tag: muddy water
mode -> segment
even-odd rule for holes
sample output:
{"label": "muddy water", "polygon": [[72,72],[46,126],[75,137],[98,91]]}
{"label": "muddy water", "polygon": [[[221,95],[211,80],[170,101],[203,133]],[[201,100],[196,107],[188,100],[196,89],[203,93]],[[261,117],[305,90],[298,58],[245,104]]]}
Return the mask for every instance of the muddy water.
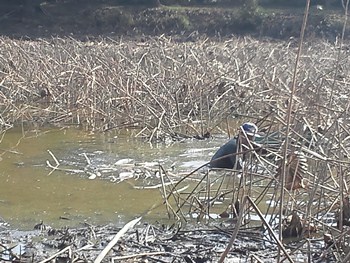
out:
{"label": "muddy water", "polygon": [[[69,225],[75,226],[83,222],[95,224],[114,223],[123,224],[127,221],[141,215],[156,203],[161,202],[161,196],[158,190],[144,190],[134,189],[132,180],[117,183],[99,177],[91,181],[85,173],[72,173],[61,171],[55,171],[50,174],[51,169],[47,167],[46,161],[54,162],[48,151],[49,149],[61,163],[60,167],[74,169],[83,169],[86,164],[84,152],[95,165],[107,165],[126,158],[131,158],[136,162],[160,162],[166,167],[174,166],[178,170],[190,171],[207,161],[220,143],[227,140],[203,141],[191,140],[166,144],[152,145],[140,139],[134,139],[128,134],[95,134],[87,133],[78,129],[61,129],[39,130],[24,132],[20,130],[12,130],[7,132],[0,144],[0,224],[1,219],[20,229],[30,229],[41,220],[54,227]],[[148,220],[161,220],[166,219],[166,213],[163,206],[146,216]]]}

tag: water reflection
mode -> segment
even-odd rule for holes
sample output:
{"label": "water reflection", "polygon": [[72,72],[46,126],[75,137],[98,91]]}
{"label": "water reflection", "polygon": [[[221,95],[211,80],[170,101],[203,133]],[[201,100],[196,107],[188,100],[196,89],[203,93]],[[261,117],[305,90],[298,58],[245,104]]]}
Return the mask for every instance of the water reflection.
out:
{"label": "water reflection", "polygon": [[[168,144],[151,145],[140,139],[134,139],[127,134],[93,134],[71,128],[67,129],[45,130],[30,132],[24,134],[19,130],[8,131],[0,145],[0,155],[2,159],[0,163],[0,217],[15,227],[23,229],[30,229],[41,220],[56,227],[64,225],[76,225],[80,222],[86,221],[95,224],[102,224],[110,222],[122,224],[131,219],[147,211],[156,203],[161,203],[161,196],[158,189],[136,190],[131,186],[136,182],[126,181],[118,184],[102,179],[89,180],[86,174],[72,174],[60,171],[56,171],[49,175],[50,170],[46,165],[46,160],[53,162],[47,150],[51,151],[60,162],[62,167],[83,168],[86,164],[85,153],[94,165],[105,165],[112,164],[121,159],[128,158],[140,163],[149,162],[159,162],[166,167],[173,166],[175,170],[190,171],[209,160],[211,155],[220,143],[225,141],[224,137],[220,142],[211,140],[205,141],[190,140]],[[163,206],[147,215],[148,219],[165,219],[167,215]]]}

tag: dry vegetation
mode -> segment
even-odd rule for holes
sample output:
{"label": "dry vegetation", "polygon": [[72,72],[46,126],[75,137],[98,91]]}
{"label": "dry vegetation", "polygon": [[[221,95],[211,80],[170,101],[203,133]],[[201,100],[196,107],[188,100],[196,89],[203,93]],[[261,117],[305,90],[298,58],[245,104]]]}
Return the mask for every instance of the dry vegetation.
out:
{"label": "dry vegetation", "polygon": [[[137,136],[143,136],[151,141],[162,141],[167,138],[200,137],[229,129],[226,123],[232,123],[232,117],[256,122],[266,135],[279,130],[280,145],[283,145],[287,112],[297,49],[296,41],[263,41],[245,37],[218,41],[193,37],[194,42],[178,42],[163,36],[138,41],[102,39],[81,42],[70,38],[57,38],[34,41],[15,40],[0,38],[0,94],[1,122],[3,131],[20,122],[61,125],[75,124],[97,131],[130,128],[137,129]],[[292,103],[293,107],[288,149],[304,152],[308,168],[303,174],[309,183],[296,190],[286,190],[282,207],[278,181],[275,176],[278,166],[274,159],[263,159],[258,156],[251,161],[260,169],[244,169],[241,181],[238,177],[214,176],[212,172],[205,175],[191,191],[186,193],[182,191],[187,178],[191,178],[191,174],[174,184],[168,178],[169,174],[164,170],[163,192],[165,200],[173,200],[167,206],[170,215],[186,220],[189,214],[197,214],[201,218],[208,218],[216,200],[222,202],[219,209],[227,209],[227,216],[239,213],[230,205],[240,199],[241,214],[237,223],[243,222],[243,214],[253,213],[257,215],[261,213],[256,204],[271,199],[271,206],[264,213],[272,215],[271,220],[260,219],[271,238],[287,259],[310,250],[313,241],[305,239],[298,248],[286,251],[269,228],[276,228],[276,218],[282,210],[285,216],[292,215],[292,220],[285,223],[288,230],[303,238],[310,230],[309,225],[317,227],[320,234],[331,238],[325,241],[325,252],[317,257],[322,260],[332,254],[336,260],[345,261],[350,255],[346,248],[350,237],[347,228],[342,227],[350,222],[348,191],[350,122],[349,117],[349,101],[350,78],[349,43],[330,42],[315,40],[306,43],[299,63],[296,92]],[[281,148],[277,147],[272,150],[277,157],[281,157]],[[329,216],[334,223],[329,224]]]}
{"label": "dry vegetation", "polygon": [[[229,117],[244,115],[256,120],[267,118],[277,124],[283,124],[285,110],[291,84],[295,60],[296,42],[264,42],[249,38],[241,38],[218,42],[207,39],[180,43],[164,37],[158,37],[134,41],[125,40],[115,41],[105,39],[81,42],[73,39],[55,39],[32,41],[13,40],[5,38],[0,38],[1,56],[1,114],[3,126],[9,126],[22,121],[33,121],[45,124],[67,123],[83,125],[90,129],[103,131],[128,127],[138,128],[147,137],[185,133],[189,135],[202,135],[208,131],[210,132]],[[320,41],[316,41],[306,45],[299,71],[297,94],[295,98],[295,119],[300,121],[304,116],[315,130],[319,126],[328,131],[341,116],[345,126],[348,97],[349,69],[348,49],[344,48],[340,50],[338,44]]]}

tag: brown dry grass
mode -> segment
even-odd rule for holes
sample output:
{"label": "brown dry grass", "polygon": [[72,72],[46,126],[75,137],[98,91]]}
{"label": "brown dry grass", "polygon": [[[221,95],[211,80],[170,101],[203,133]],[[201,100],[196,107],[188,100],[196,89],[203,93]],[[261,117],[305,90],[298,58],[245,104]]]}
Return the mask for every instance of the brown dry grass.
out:
{"label": "brown dry grass", "polygon": [[[295,61],[296,45],[293,40],[289,42],[278,41],[270,42],[247,38],[235,38],[220,42],[208,39],[204,39],[193,42],[177,42],[165,37],[143,39],[143,41],[105,39],[81,42],[70,38],[66,39],[54,38],[49,40],[25,41],[0,38],[1,85],[0,94],[1,117],[4,124],[12,124],[24,121],[33,121],[45,124],[67,123],[83,125],[89,129],[104,130],[132,127],[142,130],[144,135],[149,137],[156,134],[162,139],[162,135],[174,135],[178,133],[192,135],[202,135],[207,131],[211,131],[233,116],[243,115],[256,121],[267,116],[269,120],[283,125],[285,110],[291,84],[293,65]],[[307,43],[300,66],[294,118],[300,121],[304,116],[314,128],[320,126],[329,128],[340,116],[345,126],[348,105],[349,71],[349,58],[347,49],[339,50],[336,44],[322,41]],[[337,65],[338,51],[342,54]]]}

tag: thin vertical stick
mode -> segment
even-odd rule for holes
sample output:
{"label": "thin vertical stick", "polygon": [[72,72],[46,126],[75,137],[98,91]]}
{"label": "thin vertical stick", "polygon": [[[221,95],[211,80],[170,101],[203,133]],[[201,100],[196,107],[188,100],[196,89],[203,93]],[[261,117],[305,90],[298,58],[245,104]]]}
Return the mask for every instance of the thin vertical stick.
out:
{"label": "thin vertical stick", "polygon": [[279,239],[282,240],[282,221],[284,206],[283,208],[284,202],[283,200],[284,196],[284,189],[286,172],[287,164],[287,155],[288,151],[289,137],[291,118],[292,108],[293,104],[293,100],[296,88],[297,74],[299,62],[301,55],[302,47],[307,21],[309,10],[310,4],[310,0],[307,0],[304,15],[303,22],[300,34],[300,37],[296,61],[294,65],[294,68],[292,84],[289,100],[287,112],[286,129],[286,134],[285,143],[283,151],[283,162],[282,169],[281,188],[280,195],[281,203],[280,201],[279,219],[280,217],[279,224]]}
{"label": "thin vertical stick", "polygon": [[222,254],[218,262],[219,263],[223,263],[231,248],[232,247],[238,233],[241,223],[242,222],[244,213],[245,213],[244,208],[246,204],[247,200],[247,196],[244,196],[241,208],[239,212],[239,216],[233,232],[228,245],[227,246],[225,250]]}
{"label": "thin vertical stick", "polygon": [[347,0],[345,5],[344,8],[345,9],[344,20],[342,31],[341,39],[337,57],[336,64],[333,81],[331,87],[331,93],[329,101],[329,105],[331,106],[333,102],[334,91],[334,87],[336,82],[338,73],[339,73],[339,69],[340,59],[342,51],[342,47],[343,45],[346,27],[347,26],[348,14],[349,0]]}

